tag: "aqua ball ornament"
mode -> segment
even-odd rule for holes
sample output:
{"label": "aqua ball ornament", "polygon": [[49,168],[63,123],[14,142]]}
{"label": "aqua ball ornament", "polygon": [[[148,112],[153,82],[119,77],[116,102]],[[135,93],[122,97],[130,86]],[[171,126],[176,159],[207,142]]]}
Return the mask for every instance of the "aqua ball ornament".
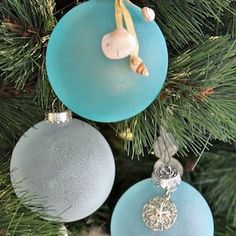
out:
{"label": "aqua ball ornament", "polygon": [[109,145],[100,132],[90,125],[77,119],[72,119],[68,123],[62,124],[51,124],[46,121],[39,122],[28,130],[18,141],[13,151],[10,165],[11,173],[11,179],[13,187],[17,196],[20,197],[26,193],[33,197],[29,208],[34,211],[37,210],[33,206],[40,203],[45,209],[43,214],[47,220],[66,222],[76,221],[84,218],[96,211],[104,202],[108,196],[112,188],[115,175],[115,168],[113,155]]}
{"label": "aqua ball ornament", "polygon": [[111,235],[114,236],[183,236],[214,236],[214,224],[211,211],[206,201],[203,197],[197,190],[183,180],[177,190],[172,194],[171,201],[176,205],[177,211],[177,218],[175,224],[168,229],[163,231],[154,231],[146,226],[142,218],[142,213],[143,207],[151,198],[158,196],[163,196],[164,190],[155,186],[149,178],[141,181],[134,185],[125,192],[118,202],[113,213],[111,223]]}
{"label": "aqua ball ornament", "polygon": [[52,87],[56,94],[63,103],[74,112],[79,115],[88,119],[100,122],[115,122],[127,119],[139,113],[149,106],[158,95],[163,85],[166,78],[168,63],[168,55],[166,43],[162,33],[158,26],[155,22],[146,22],[142,15],[140,8],[128,2],[125,3],[133,19],[140,47],[140,56],[143,60],[149,71],[149,77],[144,77],[133,72],[129,66],[129,58],[117,60],[111,60],[105,57],[102,51],[101,42],[104,35],[114,30],[116,26],[115,21],[115,17],[114,0],[91,0],[75,7],[62,17],[55,27],[50,37],[47,49],[46,58],[46,66],[49,80]]}

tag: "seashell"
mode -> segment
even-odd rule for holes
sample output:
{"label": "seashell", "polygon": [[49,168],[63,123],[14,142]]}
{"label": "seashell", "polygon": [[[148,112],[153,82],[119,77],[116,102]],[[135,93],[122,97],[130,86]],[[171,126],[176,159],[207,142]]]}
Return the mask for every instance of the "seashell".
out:
{"label": "seashell", "polygon": [[143,7],[142,9],[142,13],[145,20],[146,21],[154,21],[155,19],[155,14],[154,10],[148,7]]}
{"label": "seashell", "polygon": [[148,70],[144,64],[141,58],[136,56],[132,56],[130,59],[130,67],[134,72],[144,76],[148,76],[149,74]]}
{"label": "seashell", "polygon": [[103,36],[101,46],[104,54],[107,58],[115,60],[124,58],[128,56],[133,52],[137,45],[137,41],[135,37],[125,29],[123,28],[117,28],[117,29]]}

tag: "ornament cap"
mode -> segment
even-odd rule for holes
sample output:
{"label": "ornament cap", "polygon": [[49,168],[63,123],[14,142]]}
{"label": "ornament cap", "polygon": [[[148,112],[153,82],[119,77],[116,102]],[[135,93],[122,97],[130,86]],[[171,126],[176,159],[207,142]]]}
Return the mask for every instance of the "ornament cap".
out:
{"label": "ornament cap", "polygon": [[181,177],[177,169],[174,168],[170,166],[162,166],[162,167],[154,169],[153,173],[152,174],[152,180],[155,185],[157,185],[170,192],[173,192],[177,186],[181,183]]}
{"label": "ornament cap", "polygon": [[69,122],[72,118],[72,112],[68,110],[60,112],[50,112],[46,113],[45,119],[48,123],[53,124],[64,124]]}

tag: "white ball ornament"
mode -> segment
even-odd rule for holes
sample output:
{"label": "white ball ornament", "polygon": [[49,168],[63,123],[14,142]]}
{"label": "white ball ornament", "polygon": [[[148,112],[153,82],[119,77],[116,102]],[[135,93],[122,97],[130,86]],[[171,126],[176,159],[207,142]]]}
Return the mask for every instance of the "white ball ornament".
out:
{"label": "white ball ornament", "polygon": [[[105,138],[94,128],[90,125],[80,120],[74,119],[65,119],[64,114],[62,117],[58,116],[54,116],[54,122],[41,121],[27,131],[20,139],[16,145],[12,154],[10,167],[11,171],[11,180],[16,194],[19,198],[23,191],[36,195],[38,199],[42,199],[45,207],[45,213],[51,217],[60,217],[59,221],[66,222],[70,222],[82,219],[93,213],[104,203],[110,192],[114,181],[115,169],[113,154]],[[52,221],[56,219],[46,218]],[[64,121],[60,122],[63,116]]]}

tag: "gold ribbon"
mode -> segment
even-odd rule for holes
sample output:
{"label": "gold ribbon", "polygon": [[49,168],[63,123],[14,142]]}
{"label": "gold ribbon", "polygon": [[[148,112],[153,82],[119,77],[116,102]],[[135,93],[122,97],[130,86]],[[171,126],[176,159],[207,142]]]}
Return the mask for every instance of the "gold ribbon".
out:
{"label": "gold ribbon", "polygon": [[[117,28],[125,28],[123,27],[123,23],[124,21],[128,32],[132,34],[136,40],[136,47],[134,51],[130,54],[130,64],[135,64],[137,65],[137,69],[136,67],[135,72],[140,74],[143,75],[148,75],[148,71],[146,67],[143,63],[141,57],[140,59],[138,55],[139,53],[139,44],[136,33],[133,21],[129,11],[128,10],[125,5],[123,0],[115,0],[115,16],[116,24]],[[128,0],[126,1],[130,3],[132,3]],[[138,66],[137,64],[138,62]]]}

